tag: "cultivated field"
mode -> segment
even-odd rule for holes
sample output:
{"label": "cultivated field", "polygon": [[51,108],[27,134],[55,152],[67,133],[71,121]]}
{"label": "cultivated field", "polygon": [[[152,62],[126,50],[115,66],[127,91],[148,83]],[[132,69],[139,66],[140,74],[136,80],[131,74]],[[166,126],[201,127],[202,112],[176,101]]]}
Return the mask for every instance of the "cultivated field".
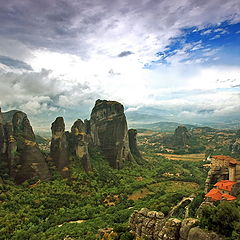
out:
{"label": "cultivated field", "polygon": [[181,155],[175,154],[170,154],[156,153],[156,155],[163,156],[168,159],[173,160],[191,161],[194,162],[203,161],[205,158],[205,154],[185,154]]}

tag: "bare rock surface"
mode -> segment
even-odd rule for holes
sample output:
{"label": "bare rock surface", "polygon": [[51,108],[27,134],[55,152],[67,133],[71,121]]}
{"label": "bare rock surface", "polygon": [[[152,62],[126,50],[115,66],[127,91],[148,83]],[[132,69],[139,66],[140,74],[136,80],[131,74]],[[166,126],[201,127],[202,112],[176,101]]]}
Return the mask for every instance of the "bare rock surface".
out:
{"label": "bare rock surface", "polygon": [[76,156],[81,163],[85,171],[88,172],[91,170],[91,166],[89,152],[89,145],[91,142],[91,137],[88,133],[87,135],[87,129],[84,122],[80,119],[76,120],[78,121],[75,121],[71,129],[71,133],[69,137],[70,144],[70,150],[73,155]]}
{"label": "bare rock surface", "polygon": [[186,147],[188,145],[189,141],[191,135],[190,134],[185,126],[178,126],[175,130],[173,137],[173,142],[174,146],[179,147]]}
{"label": "bare rock surface", "polygon": [[100,148],[104,156],[108,161],[111,166],[118,169],[122,167],[124,161],[133,161],[134,159],[132,155],[129,147],[128,132],[127,122],[125,117],[123,105],[115,101],[97,100],[91,114],[90,125],[90,129],[93,142],[94,145]]}
{"label": "bare rock surface", "polygon": [[55,121],[53,122],[51,127],[52,133],[51,145],[50,150],[50,155],[52,158],[55,165],[60,172],[62,176],[66,177],[69,173],[69,168],[68,170],[69,164],[69,153],[67,137],[65,131],[65,126],[64,119],[61,117],[57,117]]}
{"label": "bare rock surface", "polygon": [[135,129],[129,129],[128,132],[129,144],[130,150],[132,154],[138,163],[139,162],[140,162],[142,158],[140,151],[138,150],[137,143],[137,130]]}
{"label": "bare rock surface", "polygon": [[150,211],[143,207],[140,211],[135,211],[131,216],[129,222],[130,229],[133,234],[135,239],[158,240],[224,240],[219,235],[213,232],[208,232],[194,226],[198,225],[198,220],[193,218],[188,218],[181,220],[174,218],[166,218],[163,213],[154,211]]}

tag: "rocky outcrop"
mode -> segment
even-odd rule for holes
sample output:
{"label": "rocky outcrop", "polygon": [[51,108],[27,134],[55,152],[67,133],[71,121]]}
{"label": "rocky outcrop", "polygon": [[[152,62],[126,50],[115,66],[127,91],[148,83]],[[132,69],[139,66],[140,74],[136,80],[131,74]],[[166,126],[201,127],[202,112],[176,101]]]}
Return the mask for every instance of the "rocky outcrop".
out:
{"label": "rocky outcrop", "polygon": [[191,228],[189,232],[187,240],[224,240],[224,238],[219,236],[219,235],[213,232],[208,232],[204,230],[199,228],[200,227],[193,227],[195,228]]}
{"label": "rocky outcrop", "polygon": [[104,156],[108,161],[111,166],[118,169],[122,167],[124,161],[133,161],[134,159],[131,153],[129,146],[128,133],[128,129],[125,115],[123,105],[115,101],[97,100],[91,114],[90,125],[90,131],[94,145],[100,148]]}
{"label": "rocky outcrop", "polygon": [[65,132],[65,125],[63,117],[58,117],[52,124],[51,131],[52,129],[52,137],[50,150],[50,154],[53,160],[54,164],[63,177],[68,177],[69,175],[70,158],[73,157],[80,162],[85,171],[87,172],[91,170],[91,166],[89,153],[88,149],[91,142],[91,135],[87,134],[87,130],[85,124],[81,119],[76,120],[71,128],[71,132]]}
{"label": "rocky outcrop", "polygon": [[0,110],[0,162],[1,160],[1,154],[3,154],[6,150],[5,151],[6,147],[6,143],[5,140],[6,140],[4,131],[3,118],[1,110],[1,107]]}
{"label": "rocky outcrop", "polygon": [[179,236],[180,236],[179,240],[188,240],[189,232],[191,229],[192,228],[198,224],[199,222],[199,220],[197,219],[191,218],[187,218],[183,220],[181,224],[181,227],[179,232]]}
{"label": "rocky outcrop", "polygon": [[[46,180],[50,178],[49,170],[44,157],[39,148],[35,140],[35,136],[29,121],[25,113],[21,112],[16,112],[13,116],[12,122],[13,132],[13,137],[16,141],[17,145],[17,153],[19,157],[19,162],[13,164],[18,164],[15,178],[17,183],[21,183],[26,180],[34,178],[44,180]],[[8,130],[8,134],[9,142],[14,142]],[[15,154],[11,151],[14,151],[14,146],[7,153]],[[10,130],[10,125],[8,127]]]}
{"label": "rocky outcrop", "polygon": [[189,141],[191,135],[190,134],[185,126],[178,126],[175,131],[173,137],[173,143],[175,147],[186,147],[188,145]]}
{"label": "rocky outcrop", "polygon": [[140,151],[138,150],[137,143],[137,130],[135,129],[130,129],[128,130],[129,146],[130,150],[136,161],[139,162],[142,158]]}
{"label": "rocky outcrop", "polygon": [[1,159],[6,165],[5,173],[12,177],[15,181],[15,182],[20,184],[26,180],[35,179],[46,180],[50,178],[49,170],[44,157],[39,148],[35,140],[35,136],[29,121],[26,114],[20,111],[10,111],[9,114],[5,114],[5,119],[0,112],[0,151]]}
{"label": "rocky outcrop", "polygon": [[133,234],[135,239],[158,240],[218,240],[224,240],[220,236],[215,233],[211,232],[207,232],[197,227],[198,221],[197,219],[189,218],[181,220],[174,218],[165,218],[163,213],[154,211],[150,211],[144,208],[139,211],[135,211],[131,216],[129,221],[129,225]]}
{"label": "rocky outcrop", "polygon": [[29,179],[37,179],[46,180],[50,178],[49,170],[44,157],[39,148],[35,140],[35,136],[29,121],[26,114],[20,111],[13,110],[4,114],[0,114],[0,143],[1,159],[6,163],[7,167],[5,173],[11,176],[17,183],[21,183]]}
{"label": "rocky outcrop", "polygon": [[52,124],[51,128],[52,132],[52,136],[50,150],[50,155],[53,160],[54,164],[57,168],[57,169],[61,174],[62,176],[67,177],[69,174],[69,155],[68,142],[67,137],[65,131],[65,126],[64,119],[61,117],[57,117],[55,121]]}
{"label": "rocky outcrop", "polygon": [[71,153],[74,156],[80,161],[85,171],[88,172],[91,170],[91,166],[89,152],[88,147],[89,149],[89,145],[91,142],[91,137],[88,133],[87,135],[87,130],[85,124],[81,119],[76,120],[71,128],[71,133],[69,136],[69,145]]}
{"label": "rocky outcrop", "polygon": [[10,176],[15,176],[16,167],[18,162],[20,161],[19,156],[15,153],[17,153],[17,141],[15,137],[14,136],[14,132],[12,122],[7,122],[4,127],[5,132],[6,144],[7,147],[6,148],[5,154],[7,157],[8,166],[9,170]]}

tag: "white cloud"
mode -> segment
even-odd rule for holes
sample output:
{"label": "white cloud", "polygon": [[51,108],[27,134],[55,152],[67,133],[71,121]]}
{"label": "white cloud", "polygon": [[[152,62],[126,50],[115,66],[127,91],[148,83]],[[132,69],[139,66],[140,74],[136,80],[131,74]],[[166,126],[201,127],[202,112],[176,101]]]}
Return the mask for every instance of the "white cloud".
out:
{"label": "white cloud", "polygon": [[213,30],[209,29],[207,30],[203,32],[202,31],[202,35],[207,35],[213,32],[211,31]]}
{"label": "white cloud", "polygon": [[[140,106],[167,106],[173,110],[181,106],[201,106],[207,103],[203,100],[207,95],[190,99],[182,93],[180,99],[175,93],[187,91],[232,88],[230,82],[224,82],[224,79],[239,79],[239,68],[233,68],[225,66],[206,67],[204,63],[211,57],[217,59],[218,49],[204,48],[202,41],[185,43],[182,49],[175,50],[174,55],[165,58],[170,65],[165,66],[160,64],[144,70],[144,65],[160,59],[155,54],[165,50],[175,37],[183,36],[181,29],[195,26],[206,35],[214,32],[216,37],[227,33],[225,29],[205,30],[210,25],[218,25],[222,22],[228,20],[235,22],[239,20],[240,5],[238,0],[224,1],[226,0],[196,1],[187,0],[179,1],[142,1],[132,0],[110,1],[98,0],[93,3],[86,1],[47,1],[35,2],[28,6],[27,1],[19,5],[19,1],[13,0],[2,5],[2,13],[5,18],[0,21],[0,55],[6,56],[24,61],[33,67],[34,71],[9,73],[9,69],[3,68],[0,80],[0,105],[19,106],[32,114],[38,114],[42,111],[54,111],[59,108],[73,108],[84,103],[92,104],[96,98],[115,99],[130,107],[126,111],[137,111]],[[13,22],[4,15],[4,9],[7,15],[10,6],[18,6],[23,11],[21,16],[16,15],[16,19],[22,20]],[[196,58],[191,58],[190,54],[199,50],[204,53]],[[134,53],[122,58],[116,57],[122,53],[130,52]],[[216,103],[215,109],[223,100]],[[12,31],[12,25],[16,31]]]}

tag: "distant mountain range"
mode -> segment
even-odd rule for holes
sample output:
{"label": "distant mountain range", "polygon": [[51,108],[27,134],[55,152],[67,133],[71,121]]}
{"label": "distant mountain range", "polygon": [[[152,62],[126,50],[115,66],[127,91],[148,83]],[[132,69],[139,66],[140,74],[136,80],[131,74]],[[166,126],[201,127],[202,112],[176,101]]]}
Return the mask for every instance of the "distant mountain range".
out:
{"label": "distant mountain range", "polygon": [[129,124],[129,127],[139,129],[146,129],[155,131],[166,132],[174,132],[174,131],[178,126],[183,125],[188,129],[191,129],[201,127],[208,127],[216,129],[224,129],[233,130],[240,129],[240,125],[238,122],[234,123],[211,123],[197,124],[199,123],[193,124],[187,124],[175,122],[157,122],[155,123],[133,123]]}
{"label": "distant mountain range", "polygon": [[134,124],[129,126],[131,126],[138,129],[147,129],[155,131],[166,132],[174,132],[174,131],[179,125],[183,125],[187,127],[189,129],[199,127],[195,125],[185,124],[183,124],[175,122],[155,122],[157,123],[139,124]]}

